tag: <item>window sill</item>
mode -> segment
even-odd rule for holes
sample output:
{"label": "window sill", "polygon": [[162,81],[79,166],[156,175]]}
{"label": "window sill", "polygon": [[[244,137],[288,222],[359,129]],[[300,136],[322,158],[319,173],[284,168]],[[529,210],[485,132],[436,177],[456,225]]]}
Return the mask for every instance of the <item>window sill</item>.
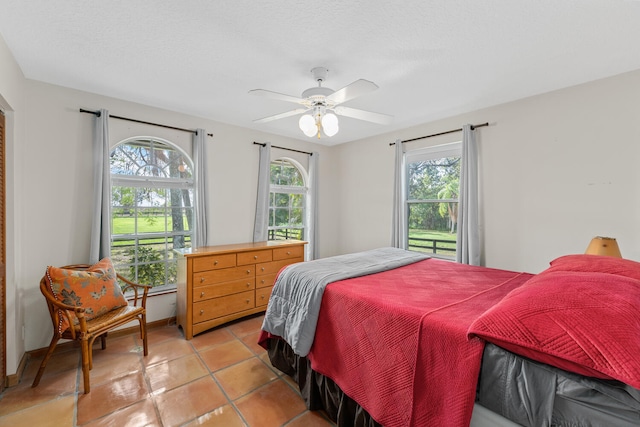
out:
{"label": "window sill", "polygon": [[[149,291],[148,298],[153,297],[170,294],[174,294],[178,292],[176,287],[168,287],[164,289],[154,290],[153,288]],[[132,293],[127,293],[124,298],[128,301],[133,301],[134,297]]]}

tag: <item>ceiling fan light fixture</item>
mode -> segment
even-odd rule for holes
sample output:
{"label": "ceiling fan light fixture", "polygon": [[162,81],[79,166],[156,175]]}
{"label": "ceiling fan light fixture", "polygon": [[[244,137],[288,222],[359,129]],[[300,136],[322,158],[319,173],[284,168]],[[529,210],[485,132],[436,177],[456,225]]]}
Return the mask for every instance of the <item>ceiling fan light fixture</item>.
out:
{"label": "ceiling fan light fixture", "polygon": [[313,117],[313,116],[306,114],[301,116],[299,120],[299,127],[307,137],[312,137],[316,135],[317,131],[317,126]]}
{"label": "ceiling fan light fixture", "polygon": [[354,108],[342,106],[341,104],[378,89],[376,83],[363,79],[357,80],[335,91],[322,85],[328,74],[328,70],[323,67],[315,67],[310,71],[318,85],[302,92],[302,96],[298,97],[261,89],[250,90],[249,94],[272,97],[271,98],[298,104],[296,109],[254,120],[254,123],[265,123],[275,120],[300,114],[305,114],[299,118],[299,127],[307,137],[316,136],[320,139],[322,134],[331,137],[338,133],[339,129],[338,115],[386,125],[390,124],[394,117],[384,114],[371,112]]}
{"label": "ceiling fan light fixture", "polygon": [[323,116],[321,121],[323,130],[326,135],[330,137],[335,135],[339,130],[339,124],[338,119],[336,115],[332,113],[328,113]]}

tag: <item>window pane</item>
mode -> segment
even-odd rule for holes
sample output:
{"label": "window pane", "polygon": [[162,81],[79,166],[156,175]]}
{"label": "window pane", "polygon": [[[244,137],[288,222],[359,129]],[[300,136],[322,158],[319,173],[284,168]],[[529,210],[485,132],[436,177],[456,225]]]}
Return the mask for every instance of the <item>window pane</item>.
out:
{"label": "window pane", "polygon": [[138,226],[136,230],[138,234],[147,233],[160,233],[164,234],[167,230],[166,217],[165,218],[166,210],[163,208],[150,208],[140,207],[138,210],[136,226]]}
{"label": "window pane", "polygon": [[122,187],[114,186],[112,189],[112,195],[111,199],[112,209],[112,213],[121,216],[132,216],[135,205],[135,201],[136,193],[135,189],[126,187]]}
{"label": "window pane", "polygon": [[192,169],[190,160],[179,151],[173,147],[160,141],[154,140],[138,140],[117,146],[112,152],[110,159],[111,170],[112,174],[158,177],[185,178],[192,178]]}
{"label": "window pane", "polygon": [[283,228],[285,229],[275,229],[269,230],[269,240],[286,240],[288,239],[303,240],[303,229]]}
{"label": "window pane", "polygon": [[409,239],[408,246],[409,250],[431,253],[446,256],[455,256],[456,249],[457,229],[457,213],[458,203],[452,203],[427,202],[423,203],[413,203],[409,204],[409,228],[408,233]]}
{"label": "window pane", "polygon": [[304,210],[301,208],[295,208],[290,210],[290,219],[289,224],[294,225],[302,226],[303,224],[303,220]]}
{"label": "window pane", "polygon": [[169,230],[175,232],[180,232],[189,231],[191,228],[191,221],[192,209],[187,209],[177,207],[179,208],[170,208],[171,216],[169,219]]}
{"label": "window pane", "polygon": [[274,211],[274,215],[275,217],[274,222],[274,226],[285,226],[289,224],[289,209],[287,208],[275,208]]}
{"label": "window pane", "polygon": [[459,190],[460,162],[460,157],[448,157],[438,159],[416,162],[408,164],[408,198],[417,200],[432,199],[457,199]]}
{"label": "window pane", "polygon": [[277,207],[288,207],[289,205],[289,194],[277,193],[275,193],[275,202],[274,206]]}
{"label": "window pane", "polygon": [[278,160],[271,163],[270,174],[270,178],[271,184],[286,186],[304,186],[304,181],[300,172],[294,165],[286,161]]}
{"label": "window pane", "polygon": [[294,207],[300,207],[300,208],[304,207],[304,195],[302,194],[293,194],[290,196],[291,202],[291,206]]}

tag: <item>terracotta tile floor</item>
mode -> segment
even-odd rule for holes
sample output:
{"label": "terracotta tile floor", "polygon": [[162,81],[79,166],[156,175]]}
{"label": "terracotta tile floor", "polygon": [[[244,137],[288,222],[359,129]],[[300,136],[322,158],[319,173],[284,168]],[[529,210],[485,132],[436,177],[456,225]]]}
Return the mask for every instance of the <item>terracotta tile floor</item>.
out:
{"label": "terracotta tile floor", "polygon": [[199,335],[190,341],[185,340],[181,331],[175,325],[148,330],[149,355],[143,358],[140,338],[136,334],[107,339],[107,349],[102,351],[97,343],[94,352],[94,366],[91,372],[91,393],[83,394],[79,351],[77,347],[57,349],[49,363],[38,387],[30,388],[41,359],[30,359],[18,386],[7,389],[0,397],[0,426],[54,427],[67,426],[174,426],[269,427],[280,426],[297,427],[334,426],[323,413],[307,411],[296,385],[286,376],[271,365],[265,351],[256,344],[263,317],[257,316],[234,322]]}

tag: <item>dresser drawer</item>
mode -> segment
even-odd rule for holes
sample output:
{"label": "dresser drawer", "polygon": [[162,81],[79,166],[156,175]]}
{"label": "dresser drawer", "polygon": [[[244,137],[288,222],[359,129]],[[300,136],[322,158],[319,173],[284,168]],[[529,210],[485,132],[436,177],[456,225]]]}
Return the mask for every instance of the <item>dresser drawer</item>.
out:
{"label": "dresser drawer", "polygon": [[255,292],[256,296],[255,299],[255,303],[256,307],[265,306],[267,305],[273,288],[273,286],[268,286],[270,287],[261,288],[257,288]]}
{"label": "dresser drawer", "polygon": [[196,272],[232,267],[236,266],[236,254],[213,255],[202,257],[198,257],[193,259],[193,271]]}
{"label": "dresser drawer", "polygon": [[216,298],[201,302],[195,302],[193,305],[193,323],[201,322],[251,309],[255,307],[255,295],[254,291],[249,291],[218,298]]}
{"label": "dresser drawer", "polygon": [[277,261],[273,261],[268,263],[256,264],[256,275],[270,274],[274,273],[278,273],[283,267],[296,262],[303,262],[303,257],[298,259],[290,259]]}
{"label": "dresser drawer", "polygon": [[270,261],[272,260],[272,250],[261,250],[259,251],[243,252],[237,254],[237,265],[243,265],[260,263]]}
{"label": "dresser drawer", "polygon": [[193,276],[193,288],[213,284],[244,279],[253,279],[255,276],[255,266],[253,265],[222,269],[196,273]]}
{"label": "dresser drawer", "polygon": [[247,291],[255,288],[255,278],[249,278],[247,279],[239,280],[230,282],[226,282],[218,284],[194,287],[193,292],[193,301],[196,302],[218,297]]}
{"label": "dresser drawer", "polygon": [[257,288],[269,287],[274,285],[277,276],[277,272],[272,274],[256,276],[256,281],[255,283]]}
{"label": "dresser drawer", "polygon": [[300,245],[301,246],[295,246],[280,248],[273,248],[273,260],[279,260],[296,258],[300,257],[304,257],[304,246]]}

